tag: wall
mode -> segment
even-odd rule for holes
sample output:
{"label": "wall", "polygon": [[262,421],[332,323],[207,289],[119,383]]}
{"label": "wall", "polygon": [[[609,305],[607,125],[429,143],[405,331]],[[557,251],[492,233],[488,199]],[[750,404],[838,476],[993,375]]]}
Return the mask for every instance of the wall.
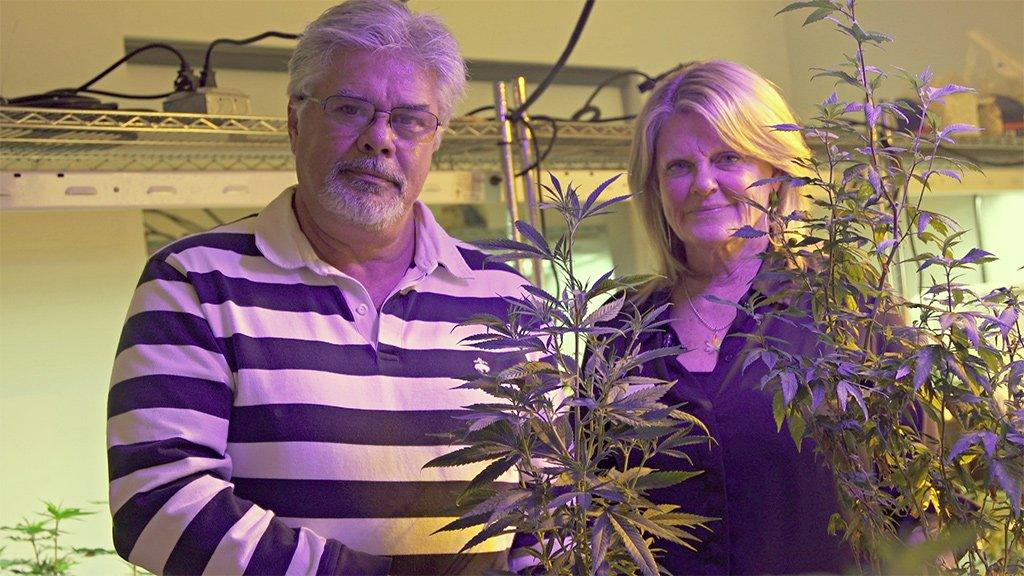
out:
{"label": "wall", "polygon": [[[0,465],[4,469],[0,489],[0,525],[10,524],[32,513],[41,497],[78,505],[106,498],[103,417],[109,367],[128,300],[145,256],[139,212],[0,213]],[[332,3],[325,1],[107,1],[3,0],[0,4],[0,94],[9,97],[80,84],[123,55],[123,36],[205,41],[218,37],[245,37],[270,29],[294,32]],[[831,90],[826,83],[808,84],[808,67],[832,65],[846,47],[837,44],[825,23],[801,30],[802,15],[772,16],[785,2],[762,0],[599,1],[569,64],[637,68],[653,74],[691,59],[728,58],[745,62],[777,82],[804,115]],[[864,1],[862,15],[869,28],[893,32],[899,41],[879,57],[882,64],[898,63],[915,70],[930,64],[937,73],[959,71],[968,49],[965,31],[976,26],[1024,61],[1024,4],[1018,0],[958,2],[940,0]],[[550,63],[560,54],[579,13],[582,1],[535,1],[411,0],[415,8],[435,11],[451,25],[468,58]],[[283,74],[221,70],[217,77],[222,86],[240,88],[251,95],[256,114],[282,115],[285,104]],[[169,89],[175,73],[170,68],[130,64],[118,69],[96,87],[109,90],[159,92]],[[585,88],[555,88],[538,102],[535,113],[568,114],[588,95]],[[109,545],[109,520],[103,513],[73,526],[81,545]],[[126,573],[116,560],[96,560],[82,566],[81,574]],[[490,86],[476,83],[460,110],[491,103]],[[618,104],[614,90],[598,102],[610,114]],[[289,41],[269,40],[266,45],[290,46]]]}
{"label": "wall", "polygon": [[[110,546],[110,521],[104,505],[95,501],[106,501],[105,420],[107,382],[122,319],[145,257],[140,211],[106,211],[102,212],[0,212],[0,462],[0,525],[12,525],[23,517],[34,517],[44,499],[99,511],[96,516],[64,526],[76,534],[69,542],[86,547]],[[84,564],[83,574],[115,574],[128,572],[119,561],[107,557]]]}
{"label": "wall", "polygon": [[[994,82],[990,74],[993,69],[987,54],[972,43],[967,35],[972,29],[980,32],[1021,64],[1024,59],[1024,3],[1019,0],[888,0],[882,1],[858,2],[857,15],[864,29],[883,32],[895,38],[882,49],[868,49],[866,62],[880,67],[891,76],[879,93],[888,98],[910,95],[903,83],[894,76],[896,65],[916,75],[928,67],[936,76],[936,81],[944,78],[984,89],[1014,87],[1019,98],[1024,92],[1024,75],[1014,81],[1004,80]],[[789,57],[789,84],[793,89],[790,97],[796,109],[806,115],[832,91],[833,78],[822,78],[809,83],[812,68],[833,68],[843,61],[843,54],[853,55],[856,49],[853,43],[836,33],[828,21],[819,21],[803,28],[802,24],[809,13],[807,9],[783,15],[785,40]]]}

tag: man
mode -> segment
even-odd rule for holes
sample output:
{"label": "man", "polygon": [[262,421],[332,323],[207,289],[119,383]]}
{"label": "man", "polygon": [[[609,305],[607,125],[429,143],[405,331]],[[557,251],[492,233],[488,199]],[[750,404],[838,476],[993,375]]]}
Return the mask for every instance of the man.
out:
{"label": "man", "polygon": [[376,574],[477,572],[504,567],[511,536],[490,539],[462,557],[454,556],[473,531],[433,533],[459,514],[449,508],[462,488],[482,467],[422,470],[425,462],[452,449],[443,434],[459,428],[453,417],[462,406],[487,399],[470,390],[454,390],[462,376],[503,367],[517,359],[470,348],[459,341],[480,329],[457,324],[474,313],[504,314],[503,295],[517,295],[523,280],[507,267],[484,264],[484,255],[449,238],[417,199],[445,125],[465,87],[465,69],[454,39],[439,21],[390,0],[352,0],[327,11],[306,29],[290,63],[288,123],[298,182],[257,215],[171,244],[151,258],[136,290],[115,361],[108,410],[108,447],[115,546],[122,557],[157,573],[258,574]]}

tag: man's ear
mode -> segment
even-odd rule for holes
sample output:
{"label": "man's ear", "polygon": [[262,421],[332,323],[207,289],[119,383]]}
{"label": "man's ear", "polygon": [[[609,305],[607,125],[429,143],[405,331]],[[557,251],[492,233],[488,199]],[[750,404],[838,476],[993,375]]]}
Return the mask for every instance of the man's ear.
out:
{"label": "man's ear", "polygon": [[291,150],[295,155],[298,135],[298,109],[302,104],[302,99],[295,96],[290,96],[288,101],[287,112],[287,123]]}

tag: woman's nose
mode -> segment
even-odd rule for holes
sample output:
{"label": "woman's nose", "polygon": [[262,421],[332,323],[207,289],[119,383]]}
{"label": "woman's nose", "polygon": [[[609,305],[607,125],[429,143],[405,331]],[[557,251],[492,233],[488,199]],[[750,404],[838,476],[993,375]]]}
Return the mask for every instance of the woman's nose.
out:
{"label": "woman's nose", "polygon": [[712,170],[708,167],[696,167],[691,191],[700,194],[704,196],[708,196],[717,190],[718,185]]}

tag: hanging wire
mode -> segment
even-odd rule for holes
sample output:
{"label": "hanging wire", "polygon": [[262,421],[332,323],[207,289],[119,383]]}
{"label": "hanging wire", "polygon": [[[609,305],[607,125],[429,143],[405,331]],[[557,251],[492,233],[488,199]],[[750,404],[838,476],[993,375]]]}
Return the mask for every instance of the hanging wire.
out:
{"label": "hanging wire", "polygon": [[205,53],[202,69],[198,85],[200,87],[216,87],[215,76],[210,67],[212,53],[215,47],[222,44],[239,45],[248,45],[264,39],[272,37],[293,40],[298,39],[300,35],[274,31],[267,31],[252,37],[239,40],[224,38],[216,39],[209,44]]}
{"label": "hanging wire", "polygon": [[513,118],[517,118],[523,115],[536,100],[541,96],[564,66],[575,47],[581,35],[594,4],[595,0],[586,0],[583,8],[568,42],[561,55],[547,75],[524,103],[515,110],[509,116]]}
{"label": "hanging wire", "polygon": [[[624,77],[637,76],[643,77],[647,81],[653,81],[652,77],[638,70],[628,70],[613,75],[607,78],[597,85],[590,95],[581,107],[570,116],[571,120],[576,121],[597,121],[600,117],[600,109],[592,105],[594,100],[602,90],[617,80]],[[582,116],[588,112],[594,115],[588,120],[583,120]]]}
{"label": "hanging wire", "polygon": [[[115,69],[126,62],[133,57],[141,52],[153,49],[162,49],[167,50],[175,54],[179,61],[180,67],[178,80],[176,80],[175,86],[177,89],[179,81],[183,81],[181,77],[185,72],[189,75],[189,84],[191,81],[191,68],[183,54],[177,49],[167,44],[161,43],[150,43],[133,50],[88,81],[76,88],[73,92],[80,92],[88,89]],[[189,89],[194,88],[190,84]]]}
{"label": "hanging wire", "polygon": [[495,109],[494,105],[485,105],[487,106],[482,106],[473,109],[465,113],[464,116],[474,116],[483,112]]}

